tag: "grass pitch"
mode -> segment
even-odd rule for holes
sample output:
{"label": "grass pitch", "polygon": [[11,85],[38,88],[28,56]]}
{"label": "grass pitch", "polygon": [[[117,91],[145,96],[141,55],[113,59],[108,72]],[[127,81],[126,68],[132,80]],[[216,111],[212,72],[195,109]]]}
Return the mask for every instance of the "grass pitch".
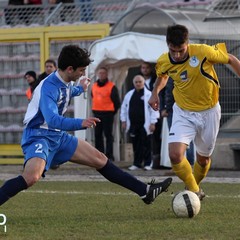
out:
{"label": "grass pitch", "polygon": [[0,213],[6,215],[7,219],[6,228],[6,232],[4,232],[4,226],[0,225],[0,239],[13,240],[107,240],[157,240],[161,239],[166,240],[184,239],[209,240],[230,240],[240,239],[240,190],[238,184],[204,183],[203,186],[207,196],[202,203],[200,213],[195,217],[191,219],[176,218],[171,209],[171,201],[174,193],[184,188],[181,183],[173,183],[168,192],[160,195],[152,205],[145,205],[138,196],[119,186],[108,182],[44,182],[38,183],[27,191],[20,193],[5,204],[0,209]]}

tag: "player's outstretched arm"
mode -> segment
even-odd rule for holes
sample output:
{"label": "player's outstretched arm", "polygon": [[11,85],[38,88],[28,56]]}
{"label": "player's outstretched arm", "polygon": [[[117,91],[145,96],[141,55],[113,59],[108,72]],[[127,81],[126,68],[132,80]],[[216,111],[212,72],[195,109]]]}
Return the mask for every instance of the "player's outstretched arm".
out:
{"label": "player's outstretched arm", "polygon": [[229,59],[228,64],[232,67],[236,74],[240,77],[240,63],[239,59],[234,56],[235,55],[229,54],[227,55],[229,55]]}

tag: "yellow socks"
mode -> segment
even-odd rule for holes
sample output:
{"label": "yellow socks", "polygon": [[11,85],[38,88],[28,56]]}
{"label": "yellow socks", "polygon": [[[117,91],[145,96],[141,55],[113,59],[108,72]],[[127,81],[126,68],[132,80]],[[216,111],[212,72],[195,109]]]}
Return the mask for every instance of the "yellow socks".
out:
{"label": "yellow socks", "polygon": [[193,167],[194,176],[198,185],[199,185],[199,184],[201,181],[207,174],[210,168],[211,162],[211,160],[209,160],[208,164],[204,167],[200,165],[196,160]]}
{"label": "yellow socks", "polygon": [[196,181],[192,172],[192,168],[187,159],[184,156],[184,158],[180,163],[176,164],[172,164],[172,168],[175,173],[185,184],[188,190],[195,192],[197,192],[199,191],[199,187]]}

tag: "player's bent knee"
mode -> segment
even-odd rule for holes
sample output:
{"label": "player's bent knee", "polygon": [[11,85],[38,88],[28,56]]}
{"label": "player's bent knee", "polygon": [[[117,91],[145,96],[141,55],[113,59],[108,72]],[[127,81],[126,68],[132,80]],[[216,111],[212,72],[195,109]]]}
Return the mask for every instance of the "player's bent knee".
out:
{"label": "player's bent knee", "polygon": [[42,176],[35,175],[31,175],[25,176],[23,175],[24,178],[26,182],[28,187],[30,187],[36,183],[40,178]]}
{"label": "player's bent knee", "polygon": [[177,164],[181,162],[182,160],[182,158],[180,154],[179,154],[171,153],[173,154],[169,154],[170,159],[173,164]]}
{"label": "player's bent knee", "polygon": [[200,166],[205,167],[207,164],[208,166],[209,161],[210,163],[210,158],[206,157],[202,158],[197,160]]}
{"label": "player's bent knee", "polygon": [[96,169],[100,169],[105,166],[108,160],[108,158],[102,153],[100,151],[94,162],[95,166],[93,167]]}
{"label": "player's bent knee", "polygon": [[95,169],[99,169],[103,168],[106,164],[108,160],[107,158],[105,159],[102,158],[98,159],[95,163],[94,169],[95,167]]}

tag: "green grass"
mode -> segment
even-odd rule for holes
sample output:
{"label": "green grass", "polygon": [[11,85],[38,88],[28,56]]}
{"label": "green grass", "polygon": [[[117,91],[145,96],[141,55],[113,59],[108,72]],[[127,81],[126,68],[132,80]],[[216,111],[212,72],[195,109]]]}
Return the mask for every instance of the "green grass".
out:
{"label": "green grass", "polygon": [[207,196],[202,203],[200,213],[192,219],[183,219],[175,217],[171,209],[171,204],[172,194],[183,188],[183,185],[179,183],[173,183],[168,192],[163,194],[151,205],[146,205],[134,194],[114,184],[106,182],[39,182],[32,188],[24,192],[20,193],[5,204],[0,209],[0,213],[7,215],[7,231],[5,234],[3,226],[0,226],[0,239],[13,240],[38,240],[42,239],[47,240],[121,240],[145,240],[192,239],[201,240],[212,239],[221,240],[240,239],[240,190],[238,184],[226,184],[204,183],[203,186]]}

